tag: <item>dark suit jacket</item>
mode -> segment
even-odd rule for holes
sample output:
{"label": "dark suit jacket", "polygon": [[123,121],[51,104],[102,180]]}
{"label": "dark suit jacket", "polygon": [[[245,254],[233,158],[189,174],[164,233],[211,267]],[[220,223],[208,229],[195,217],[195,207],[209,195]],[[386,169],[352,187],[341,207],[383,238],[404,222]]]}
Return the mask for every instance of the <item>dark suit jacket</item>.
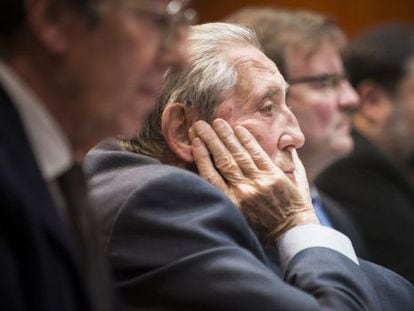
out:
{"label": "dark suit jacket", "polygon": [[362,237],[360,231],[355,223],[340,204],[325,193],[319,189],[318,190],[322,207],[332,224],[333,228],[349,237],[352,243],[356,253],[358,257],[368,259],[368,257],[365,242]]}
{"label": "dark suit jacket", "polygon": [[414,289],[408,282],[389,271],[364,262],[359,266],[344,256],[332,250],[323,248],[311,248],[298,253],[290,263],[283,279],[273,272],[261,246],[240,212],[224,194],[193,173],[162,164],[151,158],[124,151],[113,145],[104,145],[90,152],[85,159],[86,170],[90,178],[90,185],[95,204],[95,212],[104,225],[105,245],[114,271],[117,287],[131,310],[319,310],[323,309],[346,310],[409,310],[414,303]]}
{"label": "dark suit jacket", "polygon": [[78,256],[70,234],[58,216],[56,207],[49,194],[47,186],[41,175],[24,132],[21,122],[12,104],[4,91],[0,87],[0,197],[1,201],[0,216],[0,310],[8,311],[21,310],[39,311],[90,310],[80,274]]}
{"label": "dark suit jacket", "polygon": [[414,189],[404,171],[396,166],[377,148],[373,144],[356,132],[354,132],[355,148],[351,155],[336,163],[323,173],[317,180],[318,187],[340,202],[358,226],[366,243],[370,259],[399,273],[414,282]]}

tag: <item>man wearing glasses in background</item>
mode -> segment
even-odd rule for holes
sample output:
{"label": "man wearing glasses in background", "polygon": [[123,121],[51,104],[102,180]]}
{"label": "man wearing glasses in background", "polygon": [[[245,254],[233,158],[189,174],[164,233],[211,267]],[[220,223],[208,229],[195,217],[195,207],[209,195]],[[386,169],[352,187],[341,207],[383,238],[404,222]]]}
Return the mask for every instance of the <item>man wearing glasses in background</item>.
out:
{"label": "man wearing glasses in background", "polygon": [[334,164],[321,174],[317,180],[318,186],[343,204],[359,226],[367,243],[370,259],[399,273],[414,283],[414,191],[413,180],[409,177],[410,165],[414,155],[414,25],[397,23],[378,26],[362,34],[350,43],[345,52],[344,63],[349,73],[351,82],[360,95],[361,103],[354,115],[352,136],[355,142],[355,147],[352,153]]}
{"label": "man wearing glasses in background", "polygon": [[110,310],[112,305],[112,295],[92,220],[87,212],[87,200],[79,162],[86,151],[105,137],[117,134],[129,135],[136,132],[142,120],[151,109],[166,66],[181,66],[185,60],[187,24],[194,16],[186,7],[189,1],[144,0],[138,1],[120,0],[72,0],[7,0],[0,3],[0,193],[2,204],[0,211],[0,310]]}
{"label": "man wearing glasses in background", "polygon": [[344,233],[351,239],[358,255],[365,257],[365,246],[356,227],[337,203],[316,189],[314,182],[317,176],[327,167],[336,160],[348,154],[352,149],[353,143],[350,133],[351,113],[358,105],[358,96],[347,80],[340,53],[346,42],[345,36],[334,21],[322,15],[307,11],[292,11],[267,8],[247,7],[229,16],[228,21],[252,27],[256,32],[266,55],[276,63],[289,84],[286,101],[297,118],[305,137],[305,144],[298,152],[306,170],[309,182],[311,186],[312,201],[320,222],[324,225],[332,227]]}

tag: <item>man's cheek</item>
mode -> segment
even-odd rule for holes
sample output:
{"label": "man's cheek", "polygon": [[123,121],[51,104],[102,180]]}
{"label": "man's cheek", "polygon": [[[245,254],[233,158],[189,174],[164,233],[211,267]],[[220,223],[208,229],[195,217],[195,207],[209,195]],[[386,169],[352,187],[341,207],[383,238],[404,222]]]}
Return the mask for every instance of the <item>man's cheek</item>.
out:
{"label": "man's cheek", "polygon": [[336,113],[339,118],[339,111],[338,111],[331,105],[327,103],[325,104],[321,104],[317,106],[315,106],[315,112],[318,121],[321,126],[328,125],[332,122],[335,116]]}

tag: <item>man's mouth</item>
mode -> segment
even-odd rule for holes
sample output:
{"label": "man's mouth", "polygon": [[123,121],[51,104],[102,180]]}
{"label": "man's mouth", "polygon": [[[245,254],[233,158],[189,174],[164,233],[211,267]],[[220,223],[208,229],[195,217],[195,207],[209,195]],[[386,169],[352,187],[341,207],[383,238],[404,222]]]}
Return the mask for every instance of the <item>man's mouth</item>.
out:
{"label": "man's mouth", "polygon": [[344,119],[339,122],[338,121],[337,128],[337,129],[342,130],[349,132],[350,132],[351,125],[351,121],[348,117],[347,119]]}

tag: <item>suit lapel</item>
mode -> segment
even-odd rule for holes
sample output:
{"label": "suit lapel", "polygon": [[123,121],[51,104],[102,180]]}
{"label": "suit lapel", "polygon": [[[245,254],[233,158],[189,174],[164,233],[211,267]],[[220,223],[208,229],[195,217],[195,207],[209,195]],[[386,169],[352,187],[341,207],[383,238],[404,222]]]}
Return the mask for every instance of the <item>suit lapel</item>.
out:
{"label": "suit lapel", "polygon": [[40,171],[23,128],[22,123],[12,103],[2,88],[0,86],[0,147],[1,151],[0,160],[0,167],[2,178],[4,183],[8,183],[10,188],[17,192],[18,197],[23,203],[24,207],[23,216],[31,217],[31,221],[39,222],[42,227],[48,234],[50,239],[54,240],[65,254],[65,258],[72,264],[79,266],[75,248],[69,232],[68,226],[65,226],[59,217],[56,206],[51,197],[46,183],[43,179]]}

